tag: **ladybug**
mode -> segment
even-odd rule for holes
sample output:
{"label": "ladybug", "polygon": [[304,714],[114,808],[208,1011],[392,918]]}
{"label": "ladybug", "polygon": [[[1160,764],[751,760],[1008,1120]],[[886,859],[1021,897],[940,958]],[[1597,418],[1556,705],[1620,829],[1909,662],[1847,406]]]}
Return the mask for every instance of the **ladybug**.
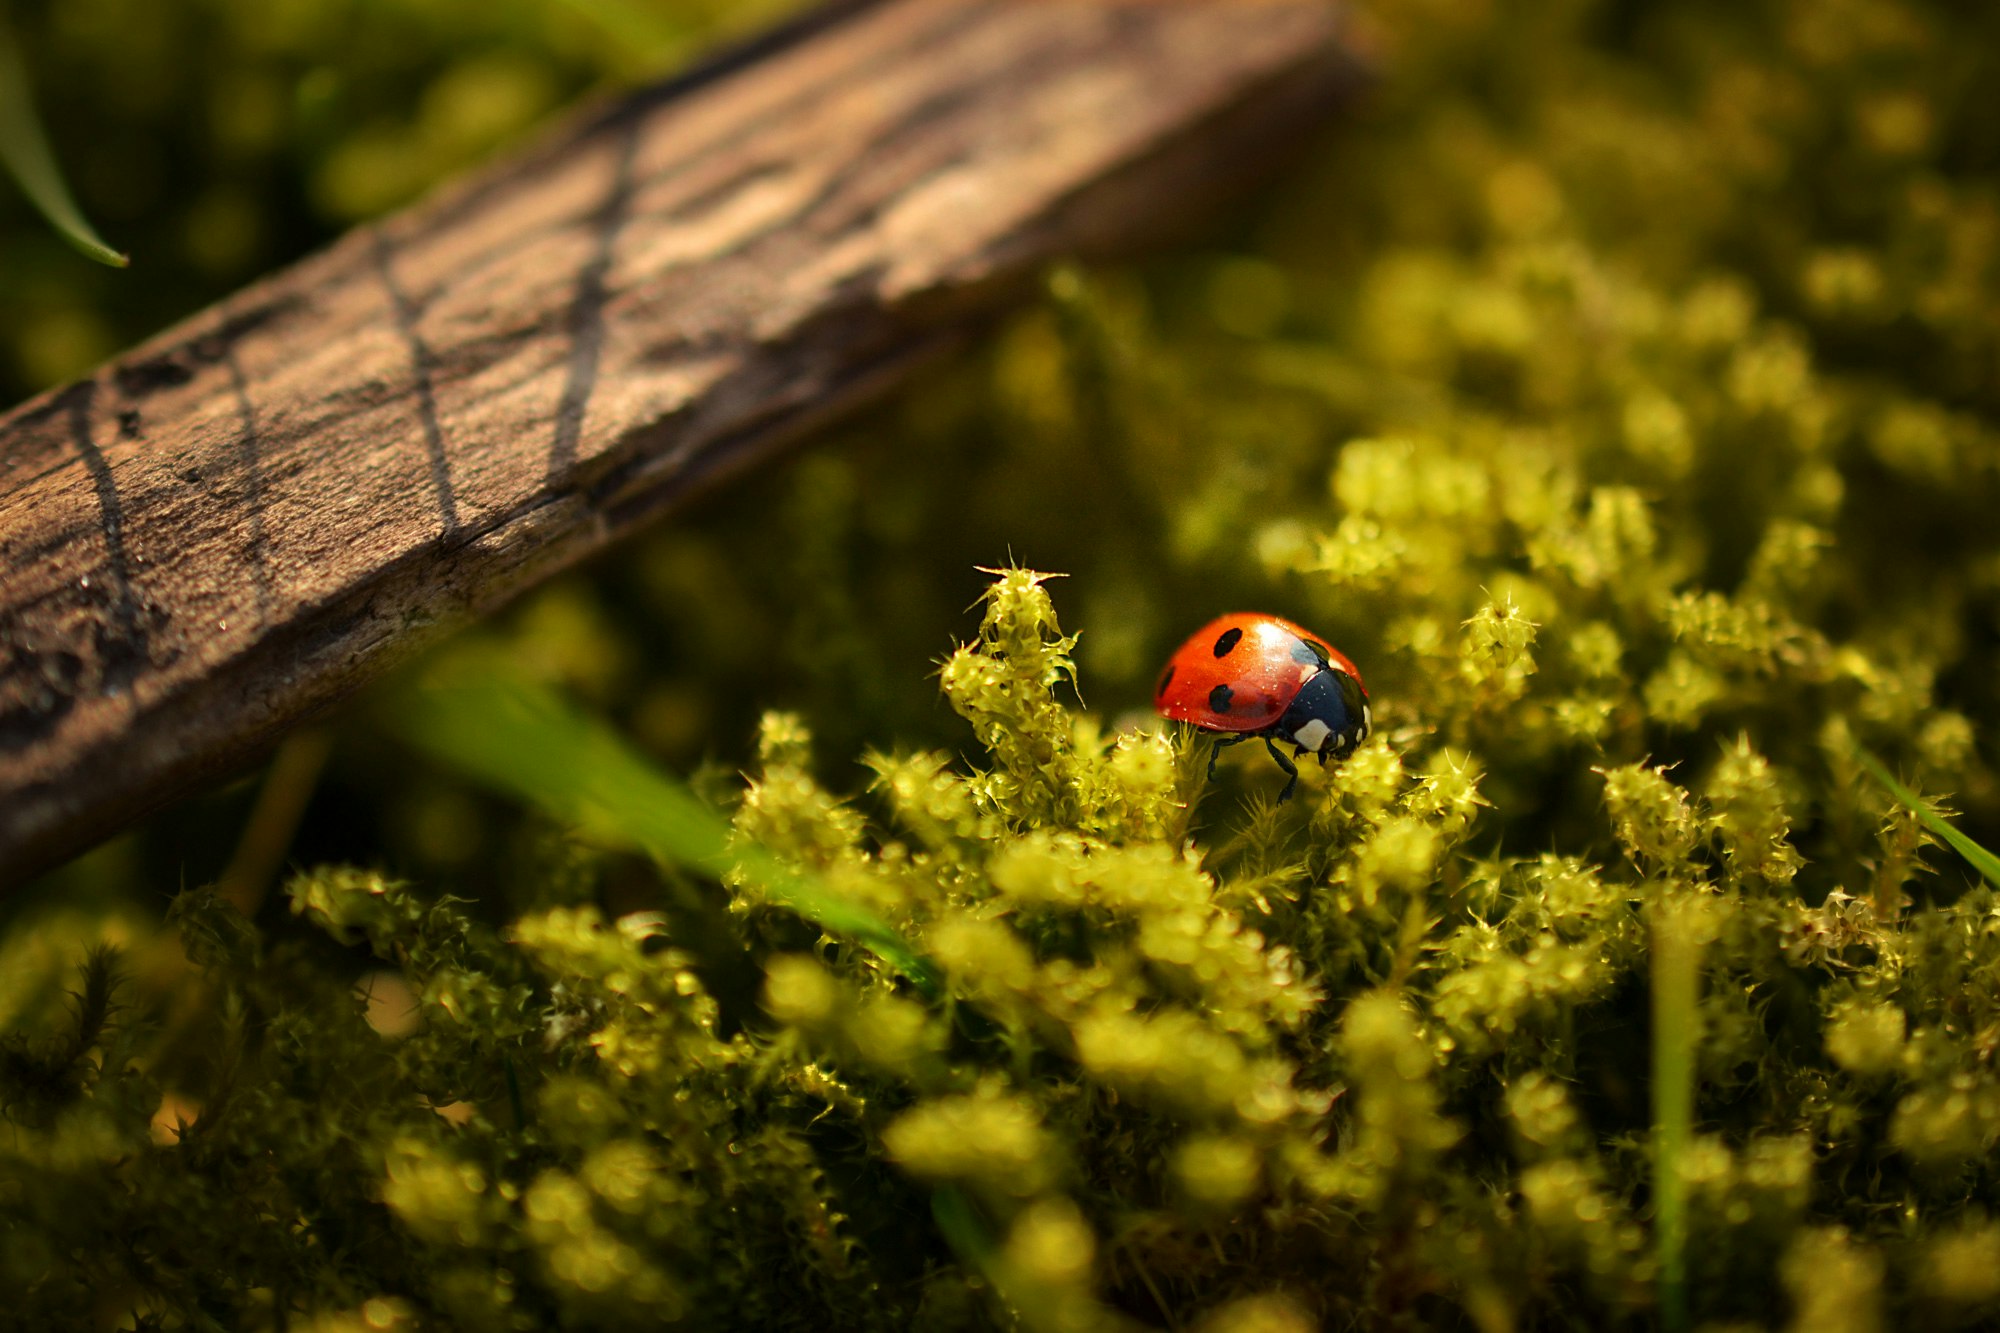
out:
{"label": "ladybug", "polygon": [[[1278,800],[1289,800],[1299,780],[1294,759],[1312,752],[1322,761],[1344,756],[1369,735],[1373,724],[1367,690],[1351,660],[1302,627],[1272,615],[1234,612],[1214,620],[1191,636],[1169,660],[1158,681],[1154,699],[1156,711],[1166,719],[1189,723],[1203,731],[1221,734],[1216,748],[1261,738],[1289,780]],[[1280,742],[1294,746],[1294,756],[1288,759],[1276,747]],[[1208,774],[1212,779],[1216,754],[1211,754]]]}

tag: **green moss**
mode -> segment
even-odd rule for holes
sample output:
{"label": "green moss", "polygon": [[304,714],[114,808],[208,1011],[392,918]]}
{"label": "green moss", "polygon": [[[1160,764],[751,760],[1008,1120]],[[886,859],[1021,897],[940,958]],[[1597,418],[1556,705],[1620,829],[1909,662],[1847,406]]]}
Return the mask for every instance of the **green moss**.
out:
{"label": "green moss", "polygon": [[[980,634],[945,666],[947,696],[996,743],[966,770],[935,754],[876,758],[879,821],[818,785],[798,718],[771,715],[735,818],[745,865],[767,857],[867,913],[798,932],[816,899],[772,900],[735,869],[738,945],[763,975],[755,1011],[724,1016],[702,975],[719,964],[667,945],[661,916],[565,905],[525,913],[499,932],[379,874],[330,869],[294,878],[287,896],[319,930],[391,964],[417,1006],[414,1028],[371,1027],[336,967],[294,941],[272,945],[212,894],[184,894],[175,915],[214,1048],[173,1075],[183,1124],[149,1128],[148,1033],[120,1025],[107,958],[93,962],[69,1020],[8,1047],[12,1264],[40,1319],[77,1318],[107,1290],[176,1324],[351,1307],[358,1326],[621,1327],[673,1322],[930,1327],[1012,1316],[1036,1328],[1109,1328],[1123,1309],[1191,1317],[1235,1294],[1286,1291],[1323,1317],[1427,1323],[1454,1306],[1485,1319],[1554,1321],[1646,1311],[1663,1270],[1703,1315],[1770,1316],[1767,1276],[1782,1274],[1806,1315],[1830,1299],[1809,1274],[1831,1264],[1841,1318],[1873,1318],[1891,1260],[1959,1272],[1984,1232],[1955,1230],[1912,1248],[1903,1222],[1866,1222],[1888,1201],[1972,1223],[2000,1126],[2000,1095],[1981,1071],[1996,943],[1983,888],[1956,905],[1853,920],[1845,942],[1763,866],[1788,835],[1763,759],[1738,738],[1702,798],[1642,764],[1605,770],[1602,861],[1472,856],[1466,844],[1484,800],[1463,755],[1437,748],[1420,774],[1379,737],[1293,811],[1253,819],[1236,850],[1204,854],[1181,842],[1207,743],[1154,731],[1110,737],[1055,696],[1075,670],[1042,575],[1006,570],[994,582]],[[1655,1109],[1633,1099],[1632,1037],[1651,969],[1655,1027],[1681,1033],[1655,1069]],[[1487,606],[1446,679],[1475,690],[1517,618]],[[528,705],[527,749],[614,745],[558,712]],[[863,946],[869,933],[911,942],[937,980],[921,991]],[[247,1207],[291,1225],[252,1227],[222,1252],[178,1247]],[[437,723],[425,743],[480,770],[491,740]],[[650,815],[603,804],[600,834],[644,841]],[[57,1178],[93,1200],[88,1216],[35,1209]],[[1849,1184],[1813,1200],[1829,1161],[1848,1161]],[[1651,1123],[1670,1194],[1639,1152]],[[468,687],[460,667],[418,700]]]}

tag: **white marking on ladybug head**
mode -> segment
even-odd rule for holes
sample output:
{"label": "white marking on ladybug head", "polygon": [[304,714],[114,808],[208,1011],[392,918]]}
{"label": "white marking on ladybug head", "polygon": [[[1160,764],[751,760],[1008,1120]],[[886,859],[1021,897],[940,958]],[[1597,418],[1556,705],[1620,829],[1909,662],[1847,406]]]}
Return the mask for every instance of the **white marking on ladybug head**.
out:
{"label": "white marking on ladybug head", "polygon": [[1364,703],[1361,712],[1361,725],[1357,734],[1357,739],[1365,738],[1372,732],[1372,713],[1369,706]]}
{"label": "white marking on ladybug head", "polygon": [[1310,752],[1318,753],[1324,746],[1332,730],[1325,721],[1315,717],[1293,733],[1293,742]]}

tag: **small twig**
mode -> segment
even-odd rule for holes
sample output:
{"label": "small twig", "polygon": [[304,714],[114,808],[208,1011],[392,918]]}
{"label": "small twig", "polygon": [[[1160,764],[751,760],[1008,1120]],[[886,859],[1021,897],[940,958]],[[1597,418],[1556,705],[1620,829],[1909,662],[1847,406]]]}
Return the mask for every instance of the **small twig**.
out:
{"label": "small twig", "polygon": [[216,892],[247,918],[254,918],[275,877],[292,842],[333,744],[329,732],[311,729],[289,737],[277,751],[233,855],[216,886]]}

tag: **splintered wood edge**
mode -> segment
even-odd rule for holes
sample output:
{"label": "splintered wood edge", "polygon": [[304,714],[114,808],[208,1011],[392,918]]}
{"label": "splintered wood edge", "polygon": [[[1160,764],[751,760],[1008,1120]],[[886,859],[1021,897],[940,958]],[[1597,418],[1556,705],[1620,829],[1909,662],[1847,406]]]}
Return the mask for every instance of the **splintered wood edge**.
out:
{"label": "splintered wood edge", "polygon": [[90,376],[0,417],[0,888],[13,885],[199,779],[241,764],[279,734],[423,644],[886,389],[1020,293],[1053,258],[1114,253],[1261,170],[1354,84],[1337,10],[1320,0],[867,0],[820,10],[695,72],[580,118],[520,155],[250,287]]}

